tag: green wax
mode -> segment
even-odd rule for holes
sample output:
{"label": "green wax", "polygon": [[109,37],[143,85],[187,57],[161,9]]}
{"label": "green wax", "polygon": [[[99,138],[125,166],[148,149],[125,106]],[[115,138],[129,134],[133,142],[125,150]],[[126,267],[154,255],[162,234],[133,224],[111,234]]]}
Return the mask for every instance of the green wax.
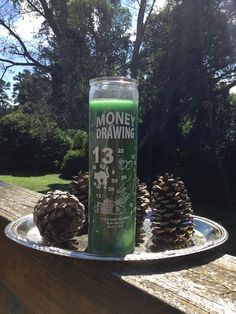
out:
{"label": "green wax", "polygon": [[98,99],[90,102],[90,120],[89,143],[90,196],[89,199],[89,221],[88,248],[90,252],[106,255],[121,256],[133,252],[135,243],[136,192],[137,139],[138,105],[134,101],[119,99]]}

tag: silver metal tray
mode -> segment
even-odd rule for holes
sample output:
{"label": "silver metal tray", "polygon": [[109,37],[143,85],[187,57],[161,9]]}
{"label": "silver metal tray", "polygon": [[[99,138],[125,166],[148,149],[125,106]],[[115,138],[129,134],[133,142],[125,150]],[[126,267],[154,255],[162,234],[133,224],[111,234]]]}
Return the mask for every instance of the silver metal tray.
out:
{"label": "silver metal tray", "polygon": [[45,243],[39,233],[38,228],[34,225],[32,213],[8,224],[5,229],[5,233],[7,237],[25,246],[41,251],[58,255],[88,260],[117,261],[130,261],[153,260],[163,259],[188,255],[204,251],[218,246],[224,243],[228,237],[227,231],[219,224],[206,218],[194,216],[195,230],[194,234],[192,237],[191,246],[184,248],[179,248],[179,249],[168,247],[154,247],[152,244],[150,226],[150,220],[146,218],[144,225],[146,234],[144,242],[135,248],[134,254],[128,254],[122,257],[106,256],[87,252],[87,234],[76,237],[78,244],[78,246],[74,249],[56,246],[50,246]]}

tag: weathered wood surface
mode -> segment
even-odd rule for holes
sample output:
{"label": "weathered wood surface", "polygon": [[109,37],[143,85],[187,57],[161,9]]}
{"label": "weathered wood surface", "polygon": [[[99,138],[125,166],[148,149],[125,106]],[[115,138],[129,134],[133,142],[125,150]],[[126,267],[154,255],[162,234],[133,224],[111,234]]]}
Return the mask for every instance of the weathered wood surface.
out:
{"label": "weathered wood surface", "polygon": [[77,260],[36,251],[22,246],[6,238],[3,231],[7,222],[32,212],[32,209],[40,194],[8,184],[0,182],[0,314],[11,313],[11,308],[17,309],[14,313],[58,314],[77,313],[169,313],[181,312],[190,313],[236,313],[236,257],[222,254],[222,250],[212,250],[206,253],[165,261],[109,263]]}

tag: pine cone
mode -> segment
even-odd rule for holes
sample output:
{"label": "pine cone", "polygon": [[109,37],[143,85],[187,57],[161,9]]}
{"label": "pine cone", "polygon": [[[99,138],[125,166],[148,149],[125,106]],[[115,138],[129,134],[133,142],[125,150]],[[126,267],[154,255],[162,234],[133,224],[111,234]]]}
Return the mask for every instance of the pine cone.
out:
{"label": "pine cone", "polygon": [[88,219],[88,201],[89,181],[89,176],[88,172],[84,173],[80,171],[77,176],[73,176],[73,179],[69,185],[69,193],[70,193],[78,198],[81,203],[85,206],[85,213],[86,219],[83,227],[87,229]]}
{"label": "pine cone", "polygon": [[34,209],[33,218],[35,223],[38,228],[41,235],[47,242],[52,243],[62,243],[72,239],[78,231],[80,229],[81,229],[85,220],[84,205],[74,196],[67,192],[58,191],[49,192],[40,199],[37,203]]}
{"label": "pine cone", "polygon": [[144,242],[145,232],[143,227],[143,223],[145,219],[147,212],[147,210],[150,205],[150,194],[147,189],[147,185],[144,183],[139,183],[139,179],[138,181],[137,186],[137,196],[136,215],[136,244],[142,243]]}
{"label": "pine cone", "polygon": [[176,177],[167,173],[163,176],[160,176],[157,181],[153,182],[151,197],[152,208],[152,225],[151,225],[153,236],[153,243],[157,246],[159,241],[171,244],[175,244],[180,246],[191,241],[191,236],[194,232],[193,213],[191,206],[191,203],[184,184],[178,177]]}

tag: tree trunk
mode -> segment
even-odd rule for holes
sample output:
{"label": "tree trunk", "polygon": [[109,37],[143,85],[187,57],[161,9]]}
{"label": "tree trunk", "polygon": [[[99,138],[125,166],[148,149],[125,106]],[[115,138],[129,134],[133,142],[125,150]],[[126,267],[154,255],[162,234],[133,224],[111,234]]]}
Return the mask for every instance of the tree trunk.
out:
{"label": "tree trunk", "polygon": [[143,38],[144,30],[144,17],[146,9],[147,4],[147,0],[141,0],[140,2],[140,6],[137,20],[136,37],[134,44],[133,54],[131,64],[131,77],[133,78],[137,78],[138,71],[139,57],[139,53]]}

